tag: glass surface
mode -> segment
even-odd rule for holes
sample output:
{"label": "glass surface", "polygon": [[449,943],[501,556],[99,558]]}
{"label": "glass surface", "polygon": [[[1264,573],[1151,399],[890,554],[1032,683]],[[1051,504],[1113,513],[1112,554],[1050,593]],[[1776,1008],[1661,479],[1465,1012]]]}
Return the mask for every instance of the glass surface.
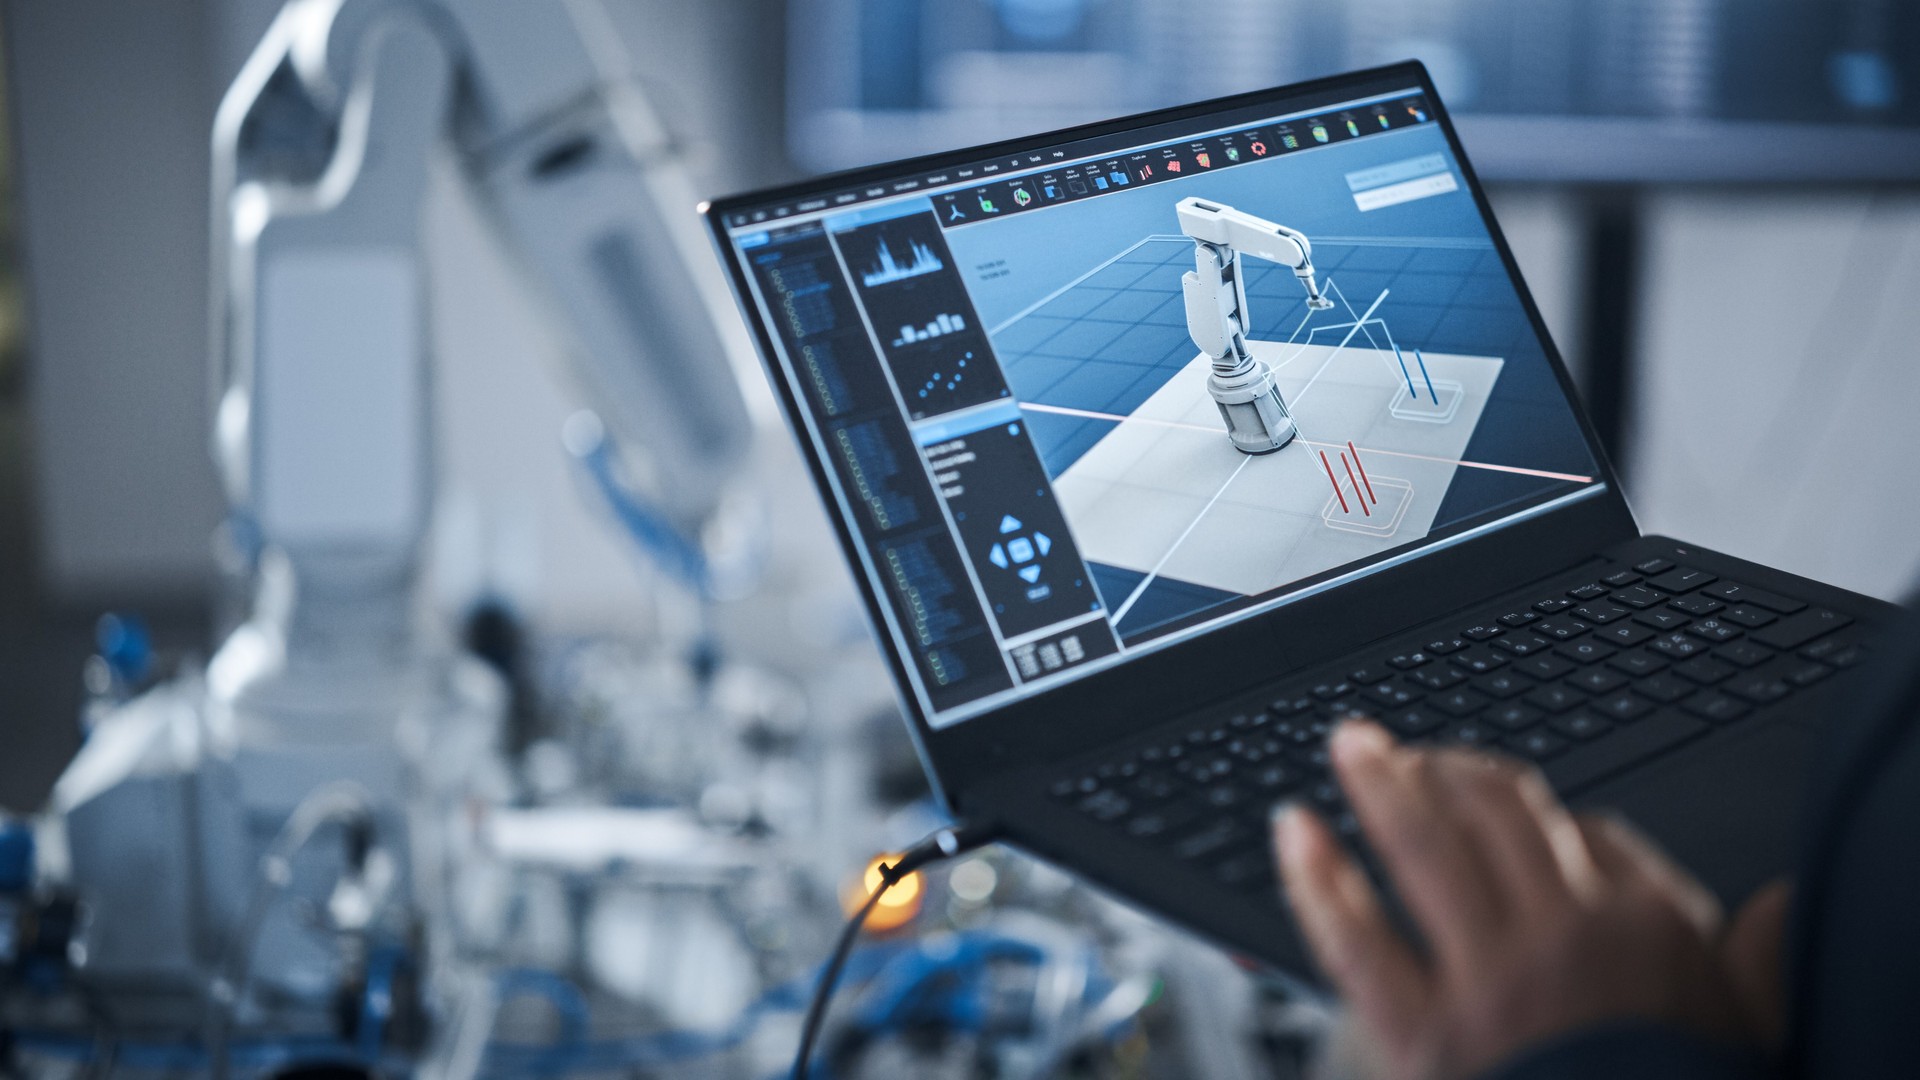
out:
{"label": "glass surface", "polygon": [[[1418,89],[1398,89],[1356,100],[1247,118],[1214,116],[1156,138],[979,162],[794,203],[730,210],[727,223],[805,425],[889,616],[888,636],[915,675],[915,691],[935,726],[1215,627],[1515,515],[1600,490],[1599,467],[1441,130]],[[1253,364],[1268,370],[1299,434],[1268,454],[1236,447],[1211,381],[1216,361],[1196,343],[1226,318],[1218,303],[1189,320],[1186,277],[1220,264],[1227,310]],[[1176,205],[1193,196],[1210,215],[1247,215],[1238,256],[1186,234]],[[1306,238],[1313,285],[1330,305],[1313,308],[1292,248],[1258,238],[1275,224]]]}

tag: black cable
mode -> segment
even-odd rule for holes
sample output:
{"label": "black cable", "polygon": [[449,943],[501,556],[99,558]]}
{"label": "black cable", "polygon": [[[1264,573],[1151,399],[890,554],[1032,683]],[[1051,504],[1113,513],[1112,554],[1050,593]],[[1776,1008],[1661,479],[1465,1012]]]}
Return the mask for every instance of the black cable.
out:
{"label": "black cable", "polygon": [[861,928],[888,889],[922,867],[960,855],[989,843],[995,838],[995,831],[987,827],[963,823],[938,830],[903,853],[895,863],[879,865],[880,882],[862,907],[846,923],[816,986],[806,1014],[792,1075],[794,1080],[807,1080],[814,1049],[837,982]]}

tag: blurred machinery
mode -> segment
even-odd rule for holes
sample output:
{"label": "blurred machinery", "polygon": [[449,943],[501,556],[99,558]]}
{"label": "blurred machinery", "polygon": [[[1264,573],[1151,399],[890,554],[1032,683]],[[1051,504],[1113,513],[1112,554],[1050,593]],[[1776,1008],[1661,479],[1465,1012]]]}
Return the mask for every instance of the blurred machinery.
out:
{"label": "blurred machinery", "polygon": [[[758,375],[695,225],[683,154],[636,83],[601,51],[610,34],[600,0],[292,0],[223,99],[214,134],[214,448],[231,510],[222,536],[244,609],[210,661],[150,655],[137,620],[105,620],[89,677],[88,740],[34,823],[0,822],[0,1063],[55,1074],[272,1075],[323,1065],[357,1074],[445,1076],[599,1073],[766,1077],[790,1055],[795,1020],[863,860],[937,825],[848,588],[822,587],[816,572],[777,574],[761,506],[796,464],[754,436]],[[462,643],[426,613],[419,588],[435,489],[425,277],[417,230],[426,170],[450,157],[573,339],[578,378],[595,411],[574,416],[561,437],[613,521],[633,538],[685,616],[634,640],[532,641],[507,609],[477,611]],[[1000,851],[924,874],[894,896],[877,939],[860,951],[822,1063],[836,1075],[1147,1075],[1153,1054],[1249,1055],[1257,1040],[1187,1037],[1159,993],[1183,954],[1166,932],[1036,864]],[[1236,1075],[1189,1059],[1178,1071]],[[801,639],[772,656],[766,638]]]}

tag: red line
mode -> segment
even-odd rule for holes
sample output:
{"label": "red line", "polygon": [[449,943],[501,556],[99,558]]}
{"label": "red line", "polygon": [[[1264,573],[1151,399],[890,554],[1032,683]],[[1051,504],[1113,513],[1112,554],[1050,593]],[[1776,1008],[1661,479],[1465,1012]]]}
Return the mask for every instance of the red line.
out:
{"label": "red line", "polygon": [[1354,478],[1353,468],[1346,455],[1342,453],[1343,466],[1348,474],[1350,484],[1354,485],[1356,492],[1356,500],[1359,501],[1364,515],[1370,517],[1370,510],[1365,500],[1360,498],[1360,485]]}
{"label": "red line", "polygon": [[1353,462],[1359,469],[1361,480],[1365,483],[1367,496],[1374,504],[1378,504],[1377,497],[1371,488],[1370,481],[1365,471],[1364,466],[1359,457],[1358,452],[1350,440],[1347,445],[1352,455]]}
{"label": "red line", "polygon": [[1330,481],[1333,485],[1336,496],[1339,500],[1343,513],[1350,513],[1350,509],[1345,499],[1342,490],[1338,484],[1337,480],[1332,472],[1324,451],[1320,451],[1319,455]]}

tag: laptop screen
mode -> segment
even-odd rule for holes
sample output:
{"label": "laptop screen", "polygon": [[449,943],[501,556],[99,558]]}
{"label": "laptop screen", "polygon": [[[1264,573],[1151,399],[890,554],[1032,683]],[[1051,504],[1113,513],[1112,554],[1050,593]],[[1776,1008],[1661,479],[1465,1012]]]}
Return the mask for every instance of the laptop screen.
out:
{"label": "laptop screen", "polygon": [[770,367],[796,403],[801,437],[825,467],[830,507],[843,518],[923,715],[937,728],[1240,619],[1602,488],[1599,466],[1423,89],[1391,85],[1364,96],[1289,98],[1284,91],[1179,123],[1161,122],[1047,146],[763,203],[734,200],[718,220],[771,348]]}

